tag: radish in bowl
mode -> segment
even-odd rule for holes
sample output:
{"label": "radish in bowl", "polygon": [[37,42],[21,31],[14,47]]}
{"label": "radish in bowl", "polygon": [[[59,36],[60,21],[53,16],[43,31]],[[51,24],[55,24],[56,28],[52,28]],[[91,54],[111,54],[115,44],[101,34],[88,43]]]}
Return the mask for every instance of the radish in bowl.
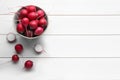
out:
{"label": "radish in bowl", "polygon": [[[29,6],[25,6],[18,10],[17,14],[15,16],[15,26],[16,24],[15,28],[18,34],[25,38],[29,39],[33,39],[39,37],[46,29],[48,25],[48,19],[46,14],[44,10],[36,6],[32,5],[27,5]],[[28,37],[29,33],[31,33],[30,37],[29,35]]]}

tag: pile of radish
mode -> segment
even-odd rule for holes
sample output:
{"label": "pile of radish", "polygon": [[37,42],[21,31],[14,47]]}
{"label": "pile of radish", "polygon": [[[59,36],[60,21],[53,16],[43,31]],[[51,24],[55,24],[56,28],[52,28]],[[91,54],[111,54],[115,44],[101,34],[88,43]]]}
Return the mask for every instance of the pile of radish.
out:
{"label": "pile of radish", "polygon": [[29,6],[22,7],[18,12],[16,15],[16,18],[15,18],[17,22],[16,25],[16,29],[18,33],[24,36],[29,37],[36,37],[42,34],[46,28],[48,23],[47,19],[47,15],[46,14],[42,9],[38,7],[33,5],[29,5]]}

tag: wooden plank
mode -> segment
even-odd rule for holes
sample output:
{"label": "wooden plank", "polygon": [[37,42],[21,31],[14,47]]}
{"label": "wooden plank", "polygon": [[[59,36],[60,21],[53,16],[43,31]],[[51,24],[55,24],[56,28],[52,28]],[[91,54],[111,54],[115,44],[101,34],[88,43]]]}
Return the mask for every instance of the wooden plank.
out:
{"label": "wooden plank", "polygon": [[99,14],[97,15],[102,14],[119,14],[119,10],[120,10],[119,8],[120,4],[119,6],[120,1],[118,0],[113,0],[115,1],[111,0],[73,0],[75,1],[71,0],[60,1],[56,1],[54,0],[53,5],[53,10],[52,8],[51,13],[56,14],[64,14],[62,15],[66,14],[70,14],[73,15],[71,14],[75,15],[73,14],[78,15],[76,14],[80,15],[78,14],[83,15],[91,14],[95,15],[93,14]]}
{"label": "wooden plank", "polygon": [[[106,16],[108,17],[102,16],[103,17],[91,16],[87,17],[83,16],[76,17],[72,16],[60,16],[58,17],[52,16],[47,17],[49,18],[49,24],[47,29],[44,34],[69,34],[67,35],[74,34],[120,34],[120,25],[119,20],[120,22],[120,16]],[[3,15],[1,16],[0,17],[0,23],[1,25],[0,30],[0,34],[6,34],[10,32],[17,32],[14,30],[15,24],[14,26],[13,15]]]}
{"label": "wooden plank", "polygon": [[41,7],[42,8],[50,15],[60,14],[60,15],[64,14],[62,15],[69,14],[74,14],[72,15],[77,14],[75,15],[80,14],[82,15],[89,14],[87,15],[92,14],[99,14],[97,15],[102,14],[119,14],[120,8],[119,10],[120,4],[119,6],[120,1],[118,0],[73,0],[75,1],[71,0],[58,0],[60,1],[54,0],[49,0],[51,1],[45,0],[40,0],[42,1],[36,0],[17,0],[19,1],[14,0],[8,1],[10,2],[3,0],[1,0],[0,4],[2,8],[0,8],[0,13],[2,14],[11,12],[15,12],[20,8],[17,6],[21,6],[33,4]]}
{"label": "wooden plank", "polygon": [[[23,44],[24,48],[24,50],[21,55],[21,56],[26,57],[120,57],[120,37],[116,36],[41,36],[40,39],[32,40],[27,40],[18,36],[17,37],[17,42],[13,44],[7,43],[5,35],[0,35],[0,53],[0,57],[10,57],[15,53],[14,46],[15,44],[19,43]],[[38,55],[34,52],[33,47],[36,43],[41,43],[46,52],[41,53],[43,54]]]}
{"label": "wooden plank", "polygon": [[[0,1],[0,5],[2,8],[0,10],[0,14],[8,14],[9,13],[18,11],[22,6],[30,5],[34,5],[39,6],[45,10],[46,11],[47,9],[47,12],[50,11],[52,6],[51,7],[52,3],[52,1],[44,0],[39,1],[37,0],[21,0],[15,1],[17,0],[6,1],[2,0]],[[50,3],[51,3],[51,4],[50,4]]]}
{"label": "wooden plank", "polygon": [[[12,64],[12,62],[6,62],[10,60],[11,59],[0,59],[0,60],[2,64],[0,67],[0,78],[6,80],[10,79],[11,80],[21,80],[25,79],[34,80],[32,79],[41,80],[39,79],[46,80],[74,80],[72,79],[79,80],[98,80],[119,80],[120,78],[120,59],[95,59],[65,59],[47,58],[41,58],[37,59],[29,58],[30,59],[33,60],[35,65],[31,71],[25,71],[25,69],[23,67],[25,61],[29,59],[23,58],[25,59],[21,58],[18,64]],[[20,76],[15,76],[15,75],[19,75]]]}

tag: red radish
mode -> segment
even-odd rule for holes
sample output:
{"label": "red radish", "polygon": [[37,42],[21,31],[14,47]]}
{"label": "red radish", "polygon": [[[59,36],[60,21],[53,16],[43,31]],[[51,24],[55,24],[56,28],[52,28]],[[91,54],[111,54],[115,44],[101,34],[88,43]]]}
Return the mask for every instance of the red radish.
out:
{"label": "red radish", "polygon": [[27,37],[33,37],[33,32],[29,30],[28,30],[26,34]]}
{"label": "red radish", "polygon": [[37,24],[39,23],[39,20],[36,20]]}
{"label": "red radish", "polygon": [[42,34],[43,32],[43,28],[41,27],[39,27],[35,30],[34,35],[38,35],[37,36]]}
{"label": "red radish", "polygon": [[36,12],[36,7],[34,5],[30,5],[26,7],[27,11],[30,12]]}
{"label": "red radish", "polygon": [[16,41],[16,35],[13,33],[8,33],[6,38],[8,42],[12,43]]}
{"label": "red radish", "polygon": [[26,18],[21,19],[23,20],[21,21],[25,28],[26,27],[27,27],[29,23],[29,19],[25,17]]}
{"label": "red radish", "polygon": [[42,26],[46,26],[47,24],[47,22],[45,18],[41,18],[39,21],[39,25]]}
{"label": "red radish", "polygon": [[29,24],[30,28],[32,29],[36,29],[38,26],[38,24],[36,20],[32,20]]}
{"label": "red radish", "polygon": [[17,29],[16,27],[17,31],[17,32],[22,33],[26,30],[25,29],[21,23],[17,24]]}
{"label": "red radish", "polygon": [[13,55],[12,57],[12,61],[16,63],[17,62],[19,61],[19,56],[17,55]]}
{"label": "red radish", "polygon": [[38,18],[40,18],[44,16],[45,14],[43,10],[38,10],[37,12]]}
{"label": "red radish", "polygon": [[20,12],[20,17],[24,17],[28,15],[28,11],[25,9],[21,9]]}
{"label": "red radish", "polygon": [[23,50],[23,46],[20,44],[16,44],[15,47],[15,49],[17,53],[21,53]]}
{"label": "red radish", "polygon": [[27,27],[29,23],[29,19],[25,17],[26,18],[21,19],[23,20],[21,21],[25,28],[26,34],[28,34],[27,31]]}
{"label": "red radish", "polygon": [[37,17],[37,13],[36,12],[32,12],[28,14],[28,18],[31,20],[35,20]]}
{"label": "red radish", "polygon": [[35,52],[37,53],[41,53],[43,50],[42,46],[40,44],[36,44],[34,47]]}
{"label": "red radish", "polygon": [[33,62],[31,60],[27,60],[24,65],[25,68],[27,69],[31,69],[33,66]]}

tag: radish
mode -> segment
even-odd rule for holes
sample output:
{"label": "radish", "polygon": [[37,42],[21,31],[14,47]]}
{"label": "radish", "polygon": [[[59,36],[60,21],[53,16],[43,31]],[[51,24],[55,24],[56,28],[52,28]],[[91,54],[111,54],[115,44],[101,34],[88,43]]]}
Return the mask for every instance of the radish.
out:
{"label": "radish", "polygon": [[8,33],[7,36],[7,38],[6,38],[8,42],[12,43],[16,41],[16,35],[13,33]]}
{"label": "radish", "polygon": [[41,18],[39,21],[39,25],[42,26],[46,26],[47,24],[47,22],[45,18]]}
{"label": "radish", "polygon": [[36,6],[30,5],[26,7],[27,11],[30,12],[36,12]]}
{"label": "radish", "polygon": [[15,46],[15,50],[17,53],[21,53],[23,51],[23,47],[22,44],[16,44]]}
{"label": "radish", "polygon": [[29,19],[25,17],[26,18],[21,19],[23,20],[21,21],[25,28],[26,27],[27,27],[29,23]]}
{"label": "radish", "polygon": [[17,62],[19,61],[19,56],[17,55],[13,55],[12,57],[12,61],[16,63]]}
{"label": "radish", "polygon": [[36,20],[37,24],[39,23],[39,20]]}
{"label": "radish", "polygon": [[28,18],[31,20],[35,20],[37,17],[37,13],[36,12],[32,12],[28,14]]}
{"label": "radish", "polygon": [[43,32],[43,28],[41,27],[39,27],[35,30],[34,35],[40,36],[38,35],[41,35]]}
{"label": "radish", "polygon": [[20,23],[18,24],[17,25],[17,32],[22,33],[25,31],[25,30],[22,24]]}
{"label": "radish", "polygon": [[24,17],[28,15],[28,11],[26,9],[22,9],[21,11],[20,9],[20,16],[18,17]]}
{"label": "radish", "polygon": [[31,69],[33,66],[33,61],[29,60],[28,60],[24,63],[24,67],[27,69]]}
{"label": "radish", "polygon": [[43,50],[42,46],[40,44],[36,44],[34,47],[35,52],[37,53],[41,53]]}
{"label": "radish", "polygon": [[21,21],[25,28],[26,34],[28,34],[27,31],[27,27],[29,23],[29,19],[25,17],[26,18],[21,19],[23,20]]}
{"label": "radish", "polygon": [[38,10],[37,12],[38,18],[40,18],[44,16],[45,14],[43,10]]}
{"label": "radish", "polygon": [[30,29],[36,29],[38,26],[38,22],[35,20],[33,20],[29,23]]}

